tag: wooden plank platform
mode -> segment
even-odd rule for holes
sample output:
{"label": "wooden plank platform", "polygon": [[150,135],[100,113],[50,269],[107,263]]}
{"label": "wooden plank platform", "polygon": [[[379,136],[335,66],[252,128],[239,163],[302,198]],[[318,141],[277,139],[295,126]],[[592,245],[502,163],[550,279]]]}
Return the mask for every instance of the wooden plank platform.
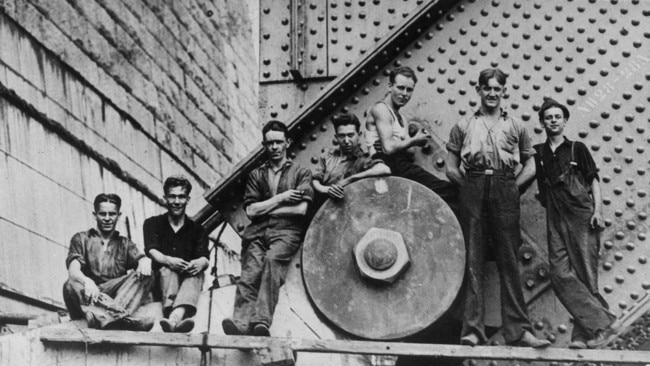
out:
{"label": "wooden plank platform", "polygon": [[254,350],[276,348],[288,348],[296,352],[306,352],[383,355],[413,355],[437,357],[448,357],[466,359],[539,361],[574,362],[595,362],[637,364],[647,364],[650,360],[650,351],[582,350],[575,350],[560,348],[550,348],[542,350],[527,348],[500,346],[480,346],[474,347],[455,345],[425,344],[389,342],[334,340],[319,340],[238,336],[227,336],[192,334],[175,334],[144,332],[106,331],[90,329],[81,330],[69,329],[43,328],[39,339],[49,346],[58,343],[112,344],[119,345],[182,347],[201,347],[205,345],[209,348],[217,348],[247,350]]}

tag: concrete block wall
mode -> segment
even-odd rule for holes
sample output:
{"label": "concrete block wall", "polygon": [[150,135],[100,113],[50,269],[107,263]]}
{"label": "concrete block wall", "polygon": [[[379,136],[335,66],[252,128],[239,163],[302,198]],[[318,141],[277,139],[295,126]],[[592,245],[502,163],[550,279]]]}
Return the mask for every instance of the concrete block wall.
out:
{"label": "concrete block wall", "polygon": [[124,200],[123,217],[118,229],[142,245],[141,226],[146,217],[163,212],[160,199],[164,177],[179,173],[188,176],[195,186],[187,213],[193,214],[204,205],[203,192],[230,171],[258,142],[257,66],[247,4],[239,1],[171,0],[0,0],[0,88],[4,94],[0,100],[0,187],[3,193],[0,202],[0,286],[48,303],[62,305],[60,290],[65,277],[64,259],[72,233],[93,226],[91,202],[96,194],[103,191],[119,193]]}

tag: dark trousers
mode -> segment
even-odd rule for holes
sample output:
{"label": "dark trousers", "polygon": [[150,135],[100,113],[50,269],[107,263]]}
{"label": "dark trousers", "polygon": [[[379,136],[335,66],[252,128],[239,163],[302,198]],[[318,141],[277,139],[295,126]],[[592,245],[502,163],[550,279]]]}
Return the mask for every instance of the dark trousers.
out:
{"label": "dark trousers", "polygon": [[187,276],[176,272],[166,267],[162,267],[158,272],[160,286],[162,297],[163,313],[166,318],[176,307],[183,306],[186,308],[185,317],[193,317],[196,313],[196,307],[204,282],[204,271],[194,276]]}
{"label": "dark trousers", "polygon": [[84,319],[85,313],[90,312],[98,322],[98,327],[103,328],[117,320],[121,319],[132,314],[140,305],[142,301],[151,289],[154,283],[154,277],[150,276],[146,277],[137,275],[134,270],[131,273],[108,281],[98,285],[99,289],[101,293],[96,301],[91,304],[85,294],[85,287],[84,283],[77,280],[68,279],[63,286],[63,298],[70,315],[71,319]]}
{"label": "dark trousers", "polygon": [[[483,282],[486,257],[488,250],[493,250],[499,273],[500,284],[501,314],[505,341],[510,343],[520,338],[525,330],[532,331],[526,308],[520,277],[517,255],[520,239],[520,227],[519,223],[520,211],[519,194],[513,174],[486,175],[468,171],[460,191],[460,220],[465,239],[467,252],[465,297],[462,336],[474,333],[483,342],[487,341],[484,329],[485,303],[484,305]],[[488,234],[492,240],[492,248],[488,248]]]}
{"label": "dark trousers", "polygon": [[241,278],[237,285],[234,313],[234,320],[238,327],[247,331],[252,324],[260,323],[271,326],[273,315],[278,300],[280,287],[284,284],[289,263],[294,255],[298,250],[302,242],[302,230],[285,229],[283,230],[267,230],[261,235],[257,236],[248,243],[242,243],[247,246],[242,257],[242,267]]}
{"label": "dark trousers", "polygon": [[373,159],[381,159],[391,170],[392,175],[409,179],[417,182],[427,187],[438,195],[454,209],[457,204],[458,196],[458,190],[457,186],[447,181],[438,178],[434,175],[412,162],[405,153],[399,153],[391,155],[386,155],[382,153],[378,153],[373,156]]}
{"label": "dark trousers", "polygon": [[547,212],[547,232],[551,283],[558,298],[573,317],[575,321],[571,340],[585,341],[594,337],[594,333],[607,327],[615,320],[615,316],[608,312],[608,304],[598,292],[598,254],[600,245],[598,231],[590,227],[590,219],[593,212],[593,202],[588,192],[577,180],[568,185],[563,184],[547,190],[546,204]]}

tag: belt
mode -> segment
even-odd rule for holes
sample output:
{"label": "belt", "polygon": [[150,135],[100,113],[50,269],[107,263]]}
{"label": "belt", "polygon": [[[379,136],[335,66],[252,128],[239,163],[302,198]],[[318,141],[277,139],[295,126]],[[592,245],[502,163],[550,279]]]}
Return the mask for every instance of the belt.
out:
{"label": "belt", "polygon": [[471,169],[467,171],[468,174],[485,175],[490,176],[494,175],[501,176],[514,176],[514,172],[507,170],[488,169],[480,170],[475,169]]}

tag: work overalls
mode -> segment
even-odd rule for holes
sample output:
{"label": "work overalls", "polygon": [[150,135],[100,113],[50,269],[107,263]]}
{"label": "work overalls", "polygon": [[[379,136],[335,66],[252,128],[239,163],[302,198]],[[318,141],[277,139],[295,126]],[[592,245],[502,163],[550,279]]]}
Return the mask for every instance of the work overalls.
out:
{"label": "work overalls", "polygon": [[600,245],[598,229],[591,227],[590,220],[594,210],[594,202],[587,188],[586,182],[575,161],[574,147],[575,143],[571,141],[571,156],[570,163],[562,169],[563,173],[552,183],[544,168],[544,148],[541,149],[541,175],[540,184],[546,184],[545,197],[539,197],[545,202],[547,213],[547,235],[551,282],[557,296],[575,320],[571,341],[586,341],[594,337],[596,331],[604,329],[614,321],[615,317],[608,309],[608,304],[598,292],[598,260]]}

